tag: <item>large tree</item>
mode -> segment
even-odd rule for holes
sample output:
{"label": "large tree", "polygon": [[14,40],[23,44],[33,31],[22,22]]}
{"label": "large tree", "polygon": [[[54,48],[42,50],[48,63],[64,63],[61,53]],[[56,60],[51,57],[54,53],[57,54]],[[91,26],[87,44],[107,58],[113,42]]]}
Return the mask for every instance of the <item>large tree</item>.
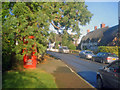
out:
{"label": "large tree", "polygon": [[[64,27],[64,30],[68,30],[68,28],[72,28],[73,32],[77,32],[78,37],[80,29],[78,29],[78,24],[82,25],[86,25],[87,22],[88,24],[90,20],[92,16],[92,15],[87,9],[87,7],[84,2],[3,2],[2,5],[2,35],[3,55],[3,59],[6,58],[7,54],[9,57],[13,52],[16,56],[16,58],[22,58],[21,53],[22,49],[26,48],[28,51],[32,51],[31,48],[33,44],[36,44],[39,50],[38,50],[41,54],[45,52],[48,41],[48,37],[49,33],[48,32],[50,24],[50,22],[57,31],[62,28]],[[23,45],[23,40],[24,36],[29,43],[25,45],[24,43]],[[29,39],[28,37],[32,35],[36,37],[33,39]],[[24,52],[23,56],[25,54]]]}
{"label": "large tree", "polygon": [[[49,19],[48,15],[44,14],[41,10],[39,6],[39,3],[35,3],[31,2],[30,3],[20,2],[15,3],[9,2],[11,3],[5,2],[1,5],[3,5],[2,13],[3,17],[2,35],[3,39],[2,38],[3,52],[3,64],[6,64],[2,67],[7,66],[8,68],[8,63],[10,66],[10,62],[12,62],[15,58],[18,60],[22,60],[24,54],[30,54],[36,48],[32,49],[32,45],[33,45],[37,46],[38,52],[41,54],[43,54],[45,51],[47,47],[48,40],[47,39],[48,35],[49,25],[48,21]],[[28,44],[23,44],[23,38],[28,41]],[[21,53],[23,49],[25,49],[26,47],[27,52],[24,52],[22,55]],[[33,36],[35,37],[34,39],[30,39],[29,36]],[[15,56],[15,57],[13,60],[13,56]],[[6,57],[7,56],[9,57]]]}

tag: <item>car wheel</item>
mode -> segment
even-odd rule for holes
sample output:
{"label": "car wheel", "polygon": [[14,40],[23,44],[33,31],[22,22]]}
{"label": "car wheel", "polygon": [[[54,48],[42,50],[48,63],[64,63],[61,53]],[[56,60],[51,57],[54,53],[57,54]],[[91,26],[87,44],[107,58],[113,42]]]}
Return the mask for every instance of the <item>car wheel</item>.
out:
{"label": "car wheel", "polygon": [[103,63],[103,60],[100,60],[100,63]]}
{"label": "car wheel", "polygon": [[79,57],[81,58],[80,54]]}
{"label": "car wheel", "polygon": [[88,59],[86,55],[85,56],[85,57],[83,58]]}
{"label": "car wheel", "polygon": [[97,79],[97,88],[99,89],[103,88],[102,78],[101,80],[100,75]]}
{"label": "car wheel", "polygon": [[105,64],[106,63],[103,59],[102,63]]}
{"label": "car wheel", "polygon": [[103,60],[99,61],[104,64],[107,63]]}

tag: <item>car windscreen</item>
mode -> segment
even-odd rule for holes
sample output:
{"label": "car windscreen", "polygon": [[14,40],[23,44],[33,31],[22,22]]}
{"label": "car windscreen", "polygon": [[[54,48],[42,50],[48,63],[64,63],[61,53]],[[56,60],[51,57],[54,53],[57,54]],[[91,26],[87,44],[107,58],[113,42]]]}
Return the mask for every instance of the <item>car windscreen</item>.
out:
{"label": "car windscreen", "polygon": [[107,56],[114,57],[119,57],[115,54],[110,54]]}
{"label": "car windscreen", "polygon": [[69,49],[67,47],[63,47],[63,49]]}
{"label": "car windscreen", "polygon": [[98,53],[97,56],[102,56],[103,53]]}
{"label": "car windscreen", "polygon": [[108,53],[101,52],[96,55],[98,56],[108,56]]}
{"label": "car windscreen", "polygon": [[94,54],[92,52],[86,51],[88,52],[84,52],[87,54]]}

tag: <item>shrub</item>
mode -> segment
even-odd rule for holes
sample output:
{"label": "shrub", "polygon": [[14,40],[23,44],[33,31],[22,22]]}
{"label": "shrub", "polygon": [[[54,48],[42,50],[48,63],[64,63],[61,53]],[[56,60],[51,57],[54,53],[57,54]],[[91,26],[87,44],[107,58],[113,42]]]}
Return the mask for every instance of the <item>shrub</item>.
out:
{"label": "shrub", "polygon": [[[117,55],[119,55],[120,51],[118,50],[118,46],[99,46],[98,48],[98,52],[106,52],[113,53]],[[120,50],[120,47],[119,48]]]}
{"label": "shrub", "polygon": [[76,46],[73,44],[69,44],[68,47],[70,50],[76,50]]}
{"label": "shrub", "polygon": [[59,43],[57,40],[55,44],[55,49],[59,49],[59,45],[58,47]]}

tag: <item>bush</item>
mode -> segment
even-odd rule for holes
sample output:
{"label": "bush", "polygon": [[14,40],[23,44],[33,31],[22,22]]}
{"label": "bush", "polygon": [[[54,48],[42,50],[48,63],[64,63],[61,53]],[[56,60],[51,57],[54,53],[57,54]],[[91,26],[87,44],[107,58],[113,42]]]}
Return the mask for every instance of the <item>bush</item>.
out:
{"label": "bush", "polygon": [[68,47],[70,50],[76,50],[76,46],[73,44],[69,44]]}
{"label": "bush", "polygon": [[59,49],[59,45],[58,47],[59,43],[57,40],[55,44],[55,49]]}
{"label": "bush", "polygon": [[[119,55],[120,51],[118,50],[118,46],[99,46],[98,48],[98,52],[106,52],[113,53],[117,55]],[[120,50],[120,47],[119,48]]]}

